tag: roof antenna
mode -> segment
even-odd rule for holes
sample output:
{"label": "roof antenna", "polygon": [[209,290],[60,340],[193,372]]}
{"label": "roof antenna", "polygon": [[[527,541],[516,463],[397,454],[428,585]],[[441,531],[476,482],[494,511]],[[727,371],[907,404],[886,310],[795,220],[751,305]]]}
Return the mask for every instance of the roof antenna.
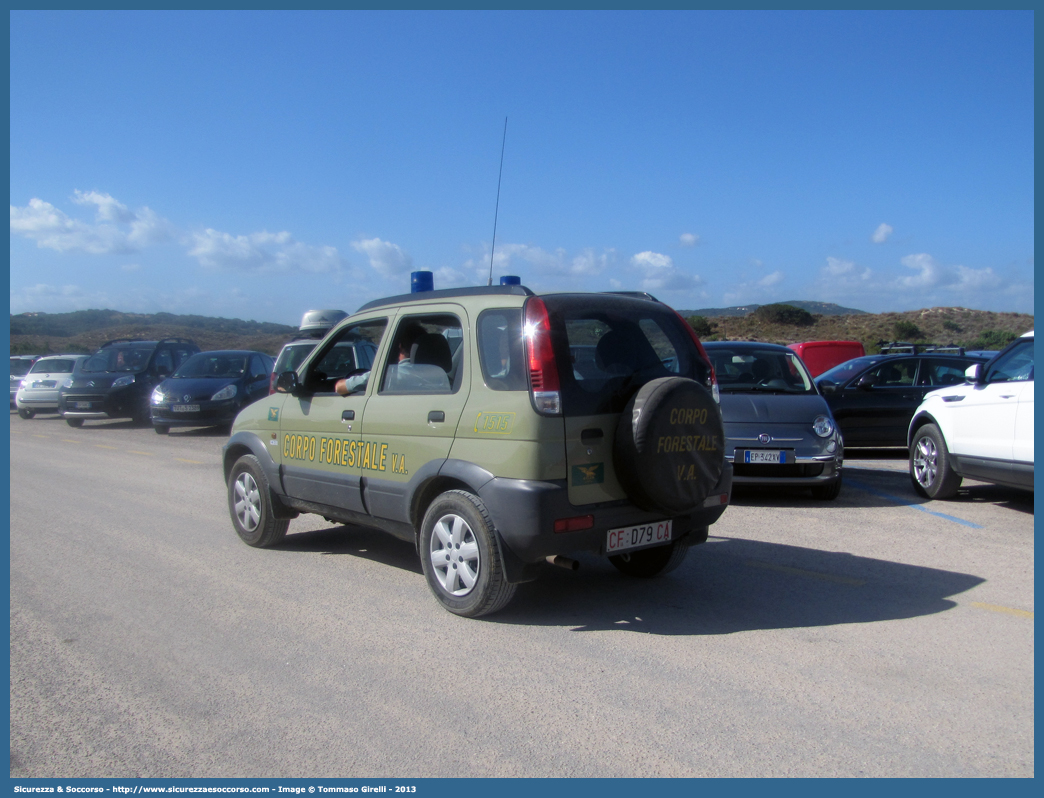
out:
{"label": "roof antenna", "polygon": [[505,117],[500,165],[500,170],[498,176],[498,186],[493,233],[493,239],[491,248],[490,272],[487,286],[492,286],[493,268],[493,260],[495,248],[495,241],[497,221],[499,209],[499,198],[501,183],[504,153],[506,141],[507,117]]}

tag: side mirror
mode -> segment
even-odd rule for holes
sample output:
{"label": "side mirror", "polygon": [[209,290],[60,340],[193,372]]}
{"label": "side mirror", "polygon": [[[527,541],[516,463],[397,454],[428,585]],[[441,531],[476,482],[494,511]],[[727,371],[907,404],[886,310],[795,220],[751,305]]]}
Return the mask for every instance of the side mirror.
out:
{"label": "side mirror", "polygon": [[829,381],[825,381],[818,384],[820,391],[825,394],[832,394],[836,393],[838,388],[837,384]]}
{"label": "side mirror", "polygon": [[171,374],[171,370],[168,366],[164,365],[159,365],[156,370],[157,372],[157,376],[161,379],[165,378]]}
{"label": "side mirror", "polygon": [[870,390],[877,384],[877,376],[873,374],[864,374],[856,383],[856,387],[862,390]]}
{"label": "side mirror", "polygon": [[296,371],[285,371],[279,374],[276,384],[276,391],[291,394],[296,394],[301,390]]}
{"label": "side mirror", "polygon": [[967,368],[965,372],[965,380],[973,384],[983,384],[985,381],[985,377],[983,367],[981,363],[975,363]]}

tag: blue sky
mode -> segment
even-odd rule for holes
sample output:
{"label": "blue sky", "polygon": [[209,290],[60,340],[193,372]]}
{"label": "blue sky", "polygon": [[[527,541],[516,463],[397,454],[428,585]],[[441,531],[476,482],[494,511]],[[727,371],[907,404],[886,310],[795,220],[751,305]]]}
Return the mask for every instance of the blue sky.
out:
{"label": "blue sky", "polygon": [[199,314],[293,323],[310,307],[353,309],[371,299],[408,290],[411,270],[431,269],[438,289],[487,282],[504,119],[508,120],[493,275],[516,274],[533,290],[647,290],[680,309],[801,299],[827,301],[876,312],[947,305],[1033,313],[1033,12],[65,12],[11,12],[11,312],[95,309]]}

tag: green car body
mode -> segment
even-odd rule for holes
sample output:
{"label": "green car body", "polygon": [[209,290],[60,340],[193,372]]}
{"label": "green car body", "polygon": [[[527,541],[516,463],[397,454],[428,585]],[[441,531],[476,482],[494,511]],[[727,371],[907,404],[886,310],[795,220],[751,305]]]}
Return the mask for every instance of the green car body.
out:
{"label": "green car body", "polygon": [[[565,555],[582,550],[605,554],[624,572],[645,577],[674,568],[691,545],[707,540],[707,527],[724,512],[731,490],[731,469],[725,461],[712,373],[696,338],[673,311],[649,297],[589,294],[536,296],[520,285],[417,293],[373,302],[335,326],[296,372],[277,375],[277,392],[241,411],[223,453],[231,517],[239,535],[252,546],[275,545],[285,536],[289,518],[312,512],[334,521],[378,528],[417,545],[431,589],[448,610],[473,618],[506,605],[517,584],[535,578],[547,561],[574,565]],[[657,438],[660,454],[633,448],[626,413],[637,419],[646,382],[701,406],[696,412],[655,410],[664,424],[688,422]],[[601,346],[595,359],[586,340],[612,336],[612,324],[632,332],[651,331],[636,358],[644,356],[642,378],[637,366],[608,365],[610,345]],[[350,376],[337,353],[364,338],[378,347],[367,383],[345,397],[336,391],[336,380]],[[633,463],[661,463],[678,486]],[[615,340],[624,360],[634,348],[618,329]],[[411,334],[413,341],[409,365],[396,363]],[[679,362],[702,381],[678,374]],[[630,450],[616,439],[627,436]]]}

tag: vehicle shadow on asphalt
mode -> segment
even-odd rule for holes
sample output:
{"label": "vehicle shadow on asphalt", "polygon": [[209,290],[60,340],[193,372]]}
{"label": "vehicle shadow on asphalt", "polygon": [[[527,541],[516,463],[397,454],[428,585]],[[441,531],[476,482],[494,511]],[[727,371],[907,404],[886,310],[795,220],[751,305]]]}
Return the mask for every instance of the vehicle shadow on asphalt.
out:
{"label": "vehicle shadow on asphalt", "polygon": [[414,545],[396,538],[382,531],[351,525],[336,525],[318,530],[295,533],[291,524],[290,532],[283,543],[271,549],[276,551],[333,555],[348,555],[358,557],[422,575],[422,568]]}
{"label": "vehicle shadow on asphalt", "polygon": [[[655,579],[637,579],[620,574],[605,557],[583,553],[573,555],[581,563],[578,573],[546,565],[537,581],[521,584],[511,603],[502,611],[481,620],[493,623],[569,627],[573,631],[613,630],[668,635],[714,635],[766,629],[825,626],[912,618],[943,612],[957,605],[951,598],[985,581],[978,576],[775,543],[712,536],[708,542],[692,549],[680,569]],[[359,527],[338,525],[289,535],[274,551],[354,556],[417,574],[417,590],[428,590],[414,546],[382,532]]]}
{"label": "vehicle shadow on asphalt", "polygon": [[958,511],[963,503],[991,503],[1025,513],[1033,514],[1033,492],[966,480],[953,499],[934,502],[914,492],[908,472],[903,471],[845,466],[841,494],[835,500],[825,501],[812,498],[808,490],[770,486],[735,485],[730,503],[737,506],[768,507],[798,507],[809,510],[851,507],[867,508],[893,506],[915,506],[931,504],[933,512],[952,514]]}
{"label": "vehicle shadow on asphalt", "polygon": [[707,543],[693,548],[680,569],[655,579],[641,580],[623,576],[603,557],[580,555],[581,567],[576,574],[549,567],[537,582],[523,584],[506,609],[488,618],[489,622],[549,626],[566,626],[577,632],[614,630],[663,635],[717,635],[756,630],[827,626],[914,618],[942,612],[957,606],[952,598],[986,581],[979,576],[786,545],[734,538],[711,538]]}

